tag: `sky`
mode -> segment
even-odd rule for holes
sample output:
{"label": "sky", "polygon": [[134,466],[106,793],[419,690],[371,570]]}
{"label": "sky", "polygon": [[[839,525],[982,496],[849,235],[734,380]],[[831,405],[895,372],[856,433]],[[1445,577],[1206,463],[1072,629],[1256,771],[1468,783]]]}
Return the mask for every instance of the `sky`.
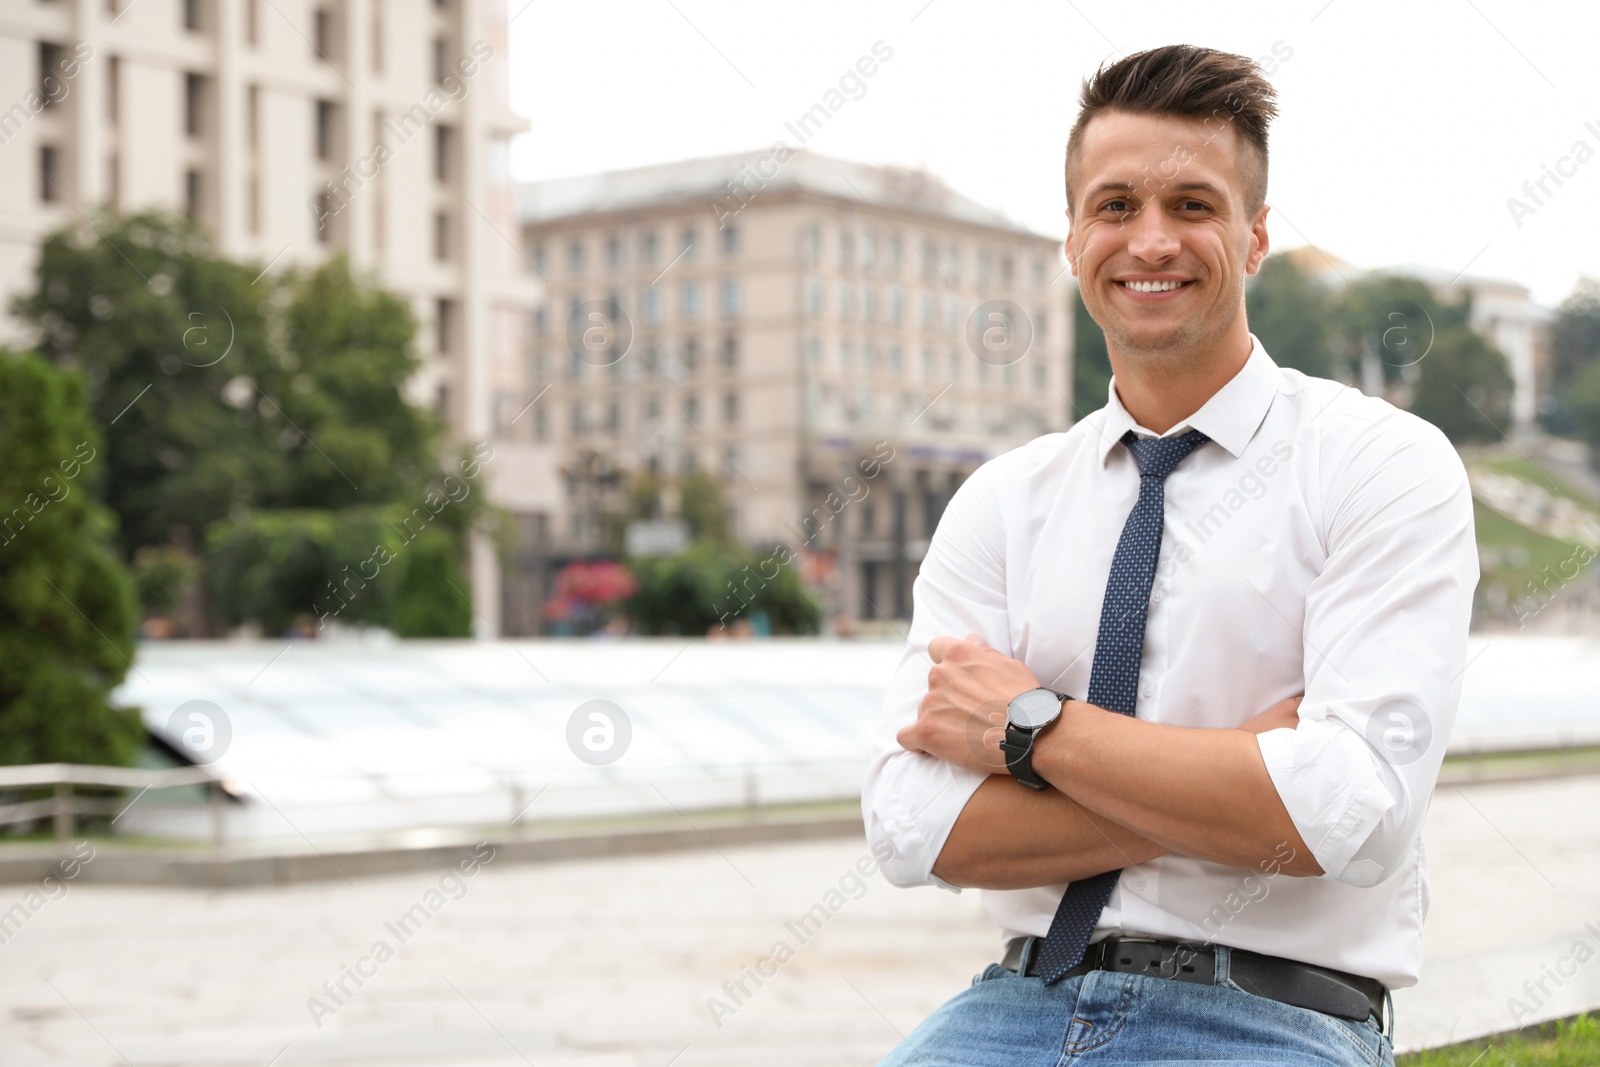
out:
{"label": "sky", "polygon": [[1600,4],[1568,0],[1531,7],[1511,0],[1284,0],[1261,2],[1026,3],[1021,0],[759,0],[510,0],[511,107],[533,124],[511,147],[511,169],[516,180],[537,180],[799,143],[784,126],[820,101],[864,55],[891,53],[805,147],[858,162],[925,168],[960,192],[1045,235],[1065,236],[1062,160],[1082,80],[1103,63],[1155,45],[1184,41],[1271,60],[1281,113],[1270,134],[1269,235],[1273,250],[1315,244],[1361,269],[1413,264],[1520,282],[1543,304],[1558,305],[1581,276],[1600,277],[1600,71],[1592,50],[1600,35]]}

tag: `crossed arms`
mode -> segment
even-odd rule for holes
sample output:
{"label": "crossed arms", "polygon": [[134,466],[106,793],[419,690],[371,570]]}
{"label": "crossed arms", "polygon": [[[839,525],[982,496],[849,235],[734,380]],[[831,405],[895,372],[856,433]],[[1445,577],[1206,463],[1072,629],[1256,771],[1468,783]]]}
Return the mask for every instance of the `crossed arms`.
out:
{"label": "crossed arms", "polygon": [[[1370,887],[1400,870],[1415,846],[1457,705],[1477,563],[1470,492],[1458,457],[1437,431],[1368,423],[1353,441],[1382,459],[1358,469],[1324,455],[1322,471],[1332,471],[1317,503],[1325,557],[1305,594],[1303,699],[1237,711],[1255,717],[1232,729],[1177,726],[1120,715],[1074,699],[1035,744],[1034,768],[1056,788],[1040,793],[1018,787],[1005,771],[998,747],[1006,702],[1042,682],[1027,665],[996,650],[1010,648],[1012,590],[1007,586],[1006,480],[991,462],[967,480],[950,503],[918,574],[911,636],[891,688],[862,802],[870,840],[889,842],[897,854],[883,869],[894,884],[1015,889],[1063,883],[1175,853],[1248,870],[1292,847],[1285,872]],[[1386,752],[1377,741],[1395,705],[1414,708],[1432,734],[1411,752]]]}
{"label": "crossed arms", "polygon": [[929,686],[915,722],[897,733],[900,745],[988,775],[962,810],[932,870],[950,885],[995,889],[1023,888],[1078,880],[1175,852],[1243,868],[1254,868],[1285,841],[1294,851],[1281,870],[1292,875],[1322,875],[1281,800],[1261,759],[1255,733],[1297,724],[1299,697],[1283,701],[1236,730],[1200,730],[1138,720],[1074,700],[1066,703],[1061,719],[1043,733],[1034,747],[1034,768],[1056,788],[1039,793],[1019,787],[1006,771],[998,746],[1004,718],[997,710],[1013,696],[1040,684],[1026,666],[984,645],[977,634],[963,640],[941,635],[930,642]]}

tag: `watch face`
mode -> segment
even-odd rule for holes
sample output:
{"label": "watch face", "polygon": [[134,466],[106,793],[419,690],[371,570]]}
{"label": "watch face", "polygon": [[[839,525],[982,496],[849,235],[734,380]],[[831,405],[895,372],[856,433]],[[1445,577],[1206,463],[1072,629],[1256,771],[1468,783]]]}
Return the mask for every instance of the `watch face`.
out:
{"label": "watch face", "polygon": [[1050,691],[1043,689],[1034,689],[1020,695],[1011,701],[1008,707],[1008,721],[1019,728],[1028,729],[1037,729],[1054,721],[1061,713],[1061,701]]}

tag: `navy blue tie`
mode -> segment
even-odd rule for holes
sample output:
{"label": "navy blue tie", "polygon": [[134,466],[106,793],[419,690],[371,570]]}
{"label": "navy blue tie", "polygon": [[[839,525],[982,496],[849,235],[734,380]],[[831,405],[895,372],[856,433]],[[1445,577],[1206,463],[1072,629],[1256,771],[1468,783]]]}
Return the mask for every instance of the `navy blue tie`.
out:
{"label": "navy blue tie", "polygon": [[[1149,602],[1162,539],[1164,504],[1164,480],[1189,453],[1210,439],[1196,429],[1175,438],[1137,438],[1131,430],[1122,439],[1140,471],[1139,497],[1128,517],[1114,555],[1104,595],[1087,699],[1090,704],[1131,716],[1136,711],[1137,688]],[[1087,944],[1121,871],[1115,870],[1071,883],[1060,902],[1039,957],[1039,973],[1045,985],[1053,984],[1082,961]]]}

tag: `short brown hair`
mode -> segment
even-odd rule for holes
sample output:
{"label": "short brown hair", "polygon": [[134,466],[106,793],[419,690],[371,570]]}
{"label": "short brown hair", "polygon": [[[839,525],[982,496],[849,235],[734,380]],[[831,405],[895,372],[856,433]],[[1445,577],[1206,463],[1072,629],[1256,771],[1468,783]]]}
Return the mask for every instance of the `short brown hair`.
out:
{"label": "short brown hair", "polygon": [[1100,69],[1083,83],[1080,101],[1081,109],[1069,135],[1066,153],[1067,206],[1072,210],[1071,164],[1090,120],[1107,111],[1202,119],[1213,138],[1230,123],[1234,126],[1242,148],[1248,214],[1253,217],[1265,202],[1268,165],[1268,125],[1277,114],[1276,93],[1257,63],[1248,57],[1190,45],[1168,45],[1133,54]]}

